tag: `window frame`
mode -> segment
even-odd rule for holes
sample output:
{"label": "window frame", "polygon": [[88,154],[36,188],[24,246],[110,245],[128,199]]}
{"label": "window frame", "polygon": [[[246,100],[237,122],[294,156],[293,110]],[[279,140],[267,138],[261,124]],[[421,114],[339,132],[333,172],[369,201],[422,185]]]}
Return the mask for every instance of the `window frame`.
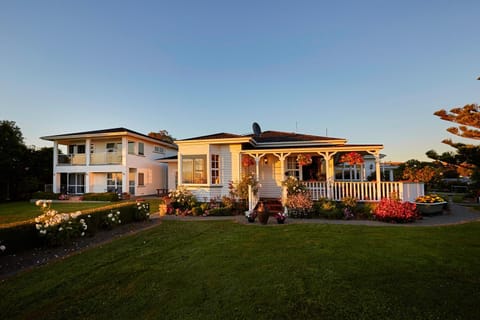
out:
{"label": "window frame", "polygon": [[[182,156],[182,184],[199,184],[204,185],[208,183],[207,168],[207,154],[197,154],[195,155],[186,155]],[[186,172],[185,169],[187,168],[191,168],[191,172]]]}
{"label": "window frame", "polygon": [[210,158],[210,162],[211,182],[212,185],[219,185],[221,181],[220,170],[220,155],[218,154],[211,154]]}

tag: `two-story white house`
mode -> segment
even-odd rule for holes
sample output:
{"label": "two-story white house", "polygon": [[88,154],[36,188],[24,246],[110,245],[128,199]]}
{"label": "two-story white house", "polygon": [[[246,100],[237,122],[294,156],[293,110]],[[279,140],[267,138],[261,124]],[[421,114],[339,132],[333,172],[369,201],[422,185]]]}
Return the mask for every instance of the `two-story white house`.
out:
{"label": "two-story white house", "polygon": [[128,193],[135,196],[141,196],[155,194],[160,190],[166,190],[168,185],[167,165],[157,160],[177,155],[177,146],[173,144],[124,128],[109,129],[56,135],[42,137],[42,139],[54,142],[53,185],[53,191],[71,194],[98,193],[105,192]]}

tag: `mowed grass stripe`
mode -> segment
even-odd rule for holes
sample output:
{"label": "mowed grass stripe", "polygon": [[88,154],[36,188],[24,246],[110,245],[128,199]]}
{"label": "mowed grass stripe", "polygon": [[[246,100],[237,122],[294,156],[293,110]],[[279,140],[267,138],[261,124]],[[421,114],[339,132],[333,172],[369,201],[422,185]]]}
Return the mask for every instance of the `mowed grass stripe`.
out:
{"label": "mowed grass stripe", "polygon": [[374,318],[403,319],[471,319],[480,317],[477,304],[480,296],[480,223],[444,227],[402,228],[332,225],[290,225],[270,227],[249,226],[226,221],[188,222],[165,221],[158,227],[14,277],[0,284],[2,317],[10,319],[63,319],[67,314],[70,319],[100,319],[111,317],[122,319],[293,319],[306,318],[329,319],[370,319]]}

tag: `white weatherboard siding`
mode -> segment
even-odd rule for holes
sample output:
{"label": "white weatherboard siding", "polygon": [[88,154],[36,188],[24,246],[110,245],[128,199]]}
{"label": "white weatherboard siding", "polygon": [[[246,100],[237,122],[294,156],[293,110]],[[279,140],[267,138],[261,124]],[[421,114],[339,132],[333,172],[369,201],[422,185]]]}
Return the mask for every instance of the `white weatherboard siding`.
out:
{"label": "white weatherboard siding", "polygon": [[[135,189],[134,195],[139,196],[156,194],[158,189],[167,189],[167,164],[157,162],[158,159],[177,155],[176,145],[164,143],[149,137],[124,128],[111,129],[46,137],[42,139],[54,142],[54,174],[53,183],[55,192],[61,192],[61,174],[78,173],[85,174],[85,192],[107,192],[107,173],[120,173],[122,182],[121,188],[123,192],[130,192],[130,182],[132,182]],[[139,173],[143,173],[144,183],[140,186]],[[58,149],[64,150],[61,156]],[[129,150],[129,145],[133,146],[133,150]],[[143,144],[143,155],[140,150]]]}

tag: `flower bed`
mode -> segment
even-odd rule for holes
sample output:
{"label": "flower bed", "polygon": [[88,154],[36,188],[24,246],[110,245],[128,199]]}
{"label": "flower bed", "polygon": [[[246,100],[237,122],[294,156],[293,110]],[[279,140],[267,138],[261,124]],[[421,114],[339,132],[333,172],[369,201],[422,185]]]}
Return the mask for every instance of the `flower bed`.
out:
{"label": "flower bed", "polygon": [[442,214],[443,210],[448,204],[442,197],[436,194],[428,194],[430,195],[419,196],[415,201],[418,211],[423,215],[429,215]]}

